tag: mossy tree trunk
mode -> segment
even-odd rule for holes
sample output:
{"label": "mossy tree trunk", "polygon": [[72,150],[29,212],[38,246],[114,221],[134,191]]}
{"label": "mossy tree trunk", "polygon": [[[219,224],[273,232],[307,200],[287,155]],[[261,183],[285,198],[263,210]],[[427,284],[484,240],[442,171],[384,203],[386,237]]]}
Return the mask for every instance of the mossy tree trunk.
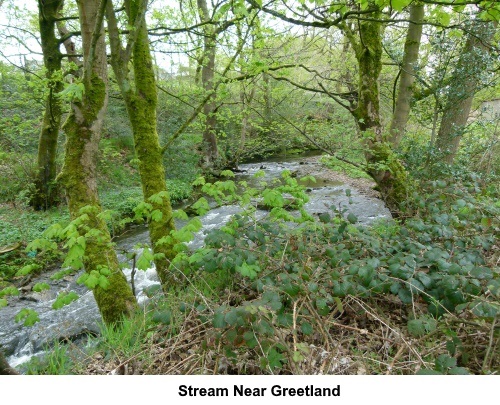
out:
{"label": "mossy tree trunk", "polygon": [[45,210],[56,205],[58,201],[58,193],[56,185],[56,164],[57,144],[62,113],[61,100],[56,96],[63,88],[61,67],[62,63],[62,55],[59,48],[60,43],[56,33],[56,21],[63,6],[64,0],[48,0],[38,2],[39,12],[39,25],[42,50],[49,90],[45,104],[45,110],[38,144],[37,171],[35,181],[35,189],[30,202],[31,206],[38,210]]}
{"label": "mossy tree trunk", "polygon": [[[203,108],[203,113],[205,117],[205,124],[203,132],[203,152],[204,162],[206,166],[210,167],[215,165],[219,157],[216,132],[217,121],[216,108],[216,94],[214,88],[216,46],[217,30],[214,29],[210,23],[203,26],[203,55],[201,59],[202,66],[201,69],[201,82],[206,95],[209,97]],[[198,11],[202,22],[206,22],[210,20],[210,16],[206,0],[197,0]]]}
{"label": "mossy tree trunk", "polygon": [[410,13],[409,17],[410,21],[405,42],[403,59],[400,74],[400,80],[391,123],[390,130],[391,142],[397,148],[404,134],[410,111],[411,99],[413,92],[413,86],[415,79],[415,64],[417,63],[422,33],[422,24],[424,17],[424,3],[415,2],[410,5]]}
{"label": "mossy tree trunk", "polygon": [[460,142],[468,120],[474,96],[481,86],[481,78],[489,63],[489,44],[495,32],[495,24],[477,19],[472,24],[465,44],[452,75],[448,89],[447,99],[436,140],[436,146],[441,152],[443,162],[451,164],[457,154]]}
{"label": "mossy tree trunk", "polygon": [[102,126],[107,104],[107,64],[102,19],[104,10],[99,8],[100,0],[83,0],[78,3],[84,53],[84,64],[83,77],[84,91],[81,100],[73,100],[70,113],[64,127],[66,135],[65,158],[60,179],[66,190],[71,219],[80,218],[85,207],[86,218],[80,227],[80,231],[87,232],[83,262],[86,272],[99,271],[105,268],[111,272],[108,278],[109,284],[107,288],[96,286],[93,292],[103,320],[107,323],[115,323],[132,312],[136,306],[136,300],[120,268],[116,254],[111,243],[111,238],[106,224],[100,215],[101,211],[97,188],[97,155]]}
{"label": "mossy tree trunk", "polygon": [[365,156],[367,163],[367,172],[376,182],[379,190],[389,209],[395,213],[399,212],[402,204],[408,196],[410,184],[406,171],[392,150],[389,144],[385,142],[380,113],[379,88],[378,80],[382,67],[382,23],[373,20],[380,19],[381,15],[380,11],[372,2],[370,6],[374,11],[367,20],[359,21],[357,34],[348,27],[344,27],[345,32],[352,44],[356,57],[359,71],[358,94],[357,105],[352,111],[360,131],[365,149]]}
{"label": "mossy tree trunk", "polygon": [[15,369],[10,366],[5,358],[3,353],[1,349],[0,350],[0,375],[17,375],[19,374]]}
{"label": "mossy tree trunk", "polygon": [[[120,34],[111,1],[109,1],[107,10],[108,26],[112,56],[112,66],[124,99],[133,132],[136,153],[139,160],[139,169],[144,197],[144,201],[153,205],[153,210],[157,210],[162,214],[149,221],[148,225],[152,248],[155,255],[155,266],[164,291],[173,283],[173,278],[169,270],[170,261],[175,255],[172,249],[172,244],[162,242],[161,239],[169,235],[175,228],[170,200],[168,196],[162,153],[157,132],[157,121],[156,117],[157,99],[156,84],[145,19],[145,1],[126,1],[125,6],[129,21],[129,25],[134,27],[134,35],[130,36],[126,49],[121,48]],[[133,64],[133,77],[129,77],[128,65],[131,57]],[[150,196],[161,194],[161,203],[157,201],[151,201]]]}

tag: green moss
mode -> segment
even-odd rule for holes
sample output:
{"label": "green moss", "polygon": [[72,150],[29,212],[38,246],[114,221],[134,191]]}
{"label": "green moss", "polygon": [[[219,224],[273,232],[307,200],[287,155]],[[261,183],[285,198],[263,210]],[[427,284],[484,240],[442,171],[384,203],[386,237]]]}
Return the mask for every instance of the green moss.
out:
{"label": "green moss", "polygon": [[[143,190],[144,200],[149,203],[150,196],[167,192],[162,152],[159,143],[156,124],[156,114],[157,96],[155,79],[146,26],[143,23],[133,49],[133,56],[135,91],[128,92],[125,97],[127,108],[133,131],[135,147],[139,163],[139,171]],[[176,228],[173,219],[170,198],[163,198],[161,204],[153,203],[153,210],[159,210],[162,214],[161,219],[156,221],[149,221],[149,231],[155,257],[155,265],[163,288],[167,289],[172,282],[168,269],[170,261],[175,255],[171,246],[165,244],[159,245],[158,241]],[[130,2],[130,21],[133,22],[138,12],[136,2]]]}
{"label": "green moss", "polygon": [[411,193],[414,187],[412,180],[392,149],[388,143],[377,142],[379,143],[372,143],[368,152],[366,153],[368,165],[368,172],[376,182],[379,190],[389,209],[394,213],[400,212],[403,204]]}
{"label": "green moss", "polygon": [[55,206],[58,202],[58,190],[55,182],[56,174],[56,166],[57,144],[62,113],[61,100],[57,95],[63,88],[61,68],[62,55],[59,49],[60,44],[55,32],[56,19],[63,4],[63,0],[57,0],[48,2],[41,2],[39,24],[44,63],[49,90],[47,97],[44,115],[39,138],[37,164],[37,172],[35,178],[35,189],[29,204],[38,210]]}
{"label": "green moss", "polygon": [[131,289],[119,267],[118,259],[111,243],[111,238],[105,221],[99,217],[101,209],[97,192],[97,152],[101,128],[100,115],[106,104],[106,85],[104,80],[93,72],[92,78],[86,85],[85,94],[82,101],[72,105],[72,111],[64,126],[67,137],[65,160],[61,178],[66,188],[70,213],[72,219],[79,217],[81,213],[81,209],[85,207],[88,218],[80,227],[79,233],[84,235],[90,230],[97,231],[95,235],[86,237],[86,246],[83,261],[86,272],[90,272],[105,267],[111,270],[111,274],[108,278],[109,284],[105,290],[98,285],[94,290],[94,295],[103,319],[107,323],[114,323],[131,314],[136,305],[136,301]]}

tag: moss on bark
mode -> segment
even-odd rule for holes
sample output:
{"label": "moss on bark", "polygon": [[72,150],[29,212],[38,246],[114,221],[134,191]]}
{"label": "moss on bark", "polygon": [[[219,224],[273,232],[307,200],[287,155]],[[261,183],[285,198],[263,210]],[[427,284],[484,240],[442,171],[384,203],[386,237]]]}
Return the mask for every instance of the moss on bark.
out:
{"label": "moss on bark", "polygon": [[[70,214],[73,220],[80,216],[83,207],[88,218],[79,226],[82,234],[89,230],[93,230],[92,234],[87,236],[83,263],[87,273],[105,267],[112,272],[108,277],[109,285],[105,290],[98,285],[93,292],[104,322],[113,323],[120,321],[123,316],[128,316],[136,307],[136,300],[119,266],[117,257],[111,242],[111,238],[106,224],[99,214],[102,210],[99,201],[97,190],[97,152],[103,120],[107,105],[107,69],[104,39],[103,34],[96,42],[95,58],[90,71],[84,71],[84,94],[81,101],[74,101],[71,106],[71,112],[64,126],[67,138],[65,159],[60,178],[66,189]],[[88,57],[92,34],[92,28],[90,22],[95,21],[99,0],[80,2],[80,18],[82,27],[82,34],[84,49],[84,57]]]}
{"label": "moss on bark", "polygon": [[412,181],[407,172],[393,151],[389,144],[381,142],[377,142],[370,145],[369,149],[365,154],[367,162],[367,170],[369,174],[375,181],[384,201],[393,214],[398,215],[402,208],[402,204],[406,202],[413,189]]}
{"label": "moss on bark", "polygon": [[[152,247],[156,256],[155,261],[156,270],[163,288],[166,291],[173,281],[169,268],[170,262],[175,255],[170,245],[157,243],[164,237],[169,235],[170,231],[175,230],[170,199],[162,198],[162,204],[150,202],[149,198],[154,195],[160,193],[168,194],[165,177],[165,171],[163,163],[163,156],[158,137],[156,116],[157,98],[156,84],[146,25],[144,21],[140,26],[133,48],[133,66],[135,89],[130,86],[122,86],[127,109],[133,132],[136,153],[139,160],[139,171],[143,190],[144,200],[153,205],[153,210],[159,210],[162,214],[159,220],[151,220],[148,225]],[[128,11],[131,25],[135,25],[135,19],[140,13],[138,2],[129,2]]]}
{"label": "moss on bark", "polygon": [[38,210],[50,208],[58,203],[58,193],[56,183],[56,164],[57,144],[62,113],[61,103],[56,94],[63,90],[61,67],[62,55],[59,49],[59,41],[55,34],[56,20],[63,5],[63,0],[51,0],[39,3],[39,25],[44,64],[49,85],[49,90],[45,104],[45,110],[39,140],[37,162],[37,172],[35,180],[35,189],[30,202],[31,206]]}
{"label": "moss on bark", "polygon": [[367,163],[367,172],[375,181],[380,192],[388,207],[393,213],[398,214],[407,198],[411,188],[411,181],[406,171],[389,145],[385,141],[380,115],[379,86],[378,80],[382,67],[382,38],[381,23],[374,20],[380,19],[381,14],[371,2],[372,9],[376,10],[367,20],[359,22],[358,28],[359,38],[356,38],[352,32],[347,32],[349,38],[355,51],[359,69],[358,96],[358,102],[356,108],[351,111],[357,122],[365,149],[365,156]]}

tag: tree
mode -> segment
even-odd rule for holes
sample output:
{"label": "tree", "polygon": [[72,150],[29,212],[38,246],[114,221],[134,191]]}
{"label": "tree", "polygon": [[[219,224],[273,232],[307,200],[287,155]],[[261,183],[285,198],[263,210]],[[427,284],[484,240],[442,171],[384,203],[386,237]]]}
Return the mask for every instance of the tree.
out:
{"label": "tree", "polygon": [[[175,255],[172,242],[167,242],[165,238],[175,229],[171,206],[166,184],[162,155],[157,132],[157,120],[156,116],[157,98],[156,82],[153,63],[151,55],[145,16],[147,5],[147,0],[130,1],[126,0],[125,7],[129,26],[133,27],[130,32],[125,50],[121,45],[120,32],[112,1],[108,1],[106,12],[107,16],[111,50],[111,64],[124,100],[132,128],[136,152],[139,160],[139,169],[145,203],[151,204],[152,219],[148,224],[150,237],[155,259],[156,270],[165,291],[172,284],[173,280],[168,268],[171,260]],[[133,78],[130,74],[129,63],[132,58]]]}
{"label": "tree", "polygon": [[[314,10],[309,9],[305,2],[301,2],[301,10],[290,17],[282,12],[274,10],[267,6],[261,7],[266,12],[287,22],[306,27],[329,28],[335,26],[339,28],[348,39],[355,54],[358,71],[358,84],[355,96],[338,94],[325,88],[324,84],[319,83],[322,91],[348,110],[354,118],[359,130],[361,141],[365,149],[366,171],[374,179],[383,198],[390,209],[394,212],[398,212],[408,196],[411,185],[406,171],[386,140],[381,119],[379,79],[382,67],[382,35],[384,24],[387,19],[381,9],[387,4],[369,0],[350,3],[350,2],[328,5],[319,2]],[[350,103],[348,104],[340,99],[345,97]],[[250,1],[252,5],[260,7],[256,2]],[[350,24],[351,19],[354,23]]]}
{"label": "tree", "polygon": [[[203,132],[203,147],[205,166],[210,167],[216,165],[220,157],[217,144],[217,119],[216,88],[215,79],[216,67],[215,62],[217,47],[217,40],[220,34],[240,20],[248,13],[241,1],[233,5],[233,11],[235,15],[234,19],[223,20],[228,10],[228,3],[221,2],[213,7],[212,15],[218,15],[218,18],[211,17],[206,0],[197,0],[198,11],[203,31],[203,52],[201,58],[201,81],[206,97],[203,107],[203,111],[205,122]],[[237,48],[241,50],[242,44]],[[222,11],[224,7],[227,11]]]}
{"label": "tree", "polygon": [[399,86],[391,123],[390,128],[390,135],[392,144],[397,148],[404,134],[405,128],[409,118],[411,97],[413,92],[413,86],[415,79],[415,65],[418,61],[418,57],[421,40],[424,15],[424,4],[416,2],[411,4],[409,14],[409,26],[407,32],[404,48],[404,54],[400,70]]}
{"label": "tree", "polygon": [[483,21],[477,16],[470,26],[466,42],[460,55],[451,78],[447,94],[447,99],[436,140],[436,146],[442,154],[442,160],[448,164],[452,163],[458,151],[459,145],[468,120],[474,95],[481,87],[481,79],[489,63],[490,42],[495,32],[496,25],[491,21]]}
{"label": "tree", "polygon": [[203,105],[203,113],[205,117],[205,124],[203,132],[203,145],[205,164],[208,166],[213,166],[219,157],[217,144],[216,131],[217,118],[216,113],[216,95],[214,89],[215,66],[216,48],[217,35],[219,30],[209,23],[211,19],[206,0],[197,0],[197,4],[201,22],[204,23],[203,28],[203,54],[201,60],[201,80],[203,88],[208,98],[207,102]]}
{"label": "tree", "polygon": [[357,122],[365,148],[365,155],[367,163],[367,172],[375,181],[383,198],[388,206],[393,212],[397,212],[406,200],[409,193],[410,184],[407,173],[389,145],[385,141],[381,119],[379,85],[378,81],[382,67],[382,25],[378,20],[382,18],[380,8],[373,2],[369,2],[370,17],[357,23],[357,32],[353,31],[349,25],[343,25],[343,30],[349,39],[354,50],[358,64],[359,79],[358,86],[358,96],[356,106],[351,111]]}
{"label": "tree", "polygon": [[46,105],[39,139],[37,165],[37,172],[35,182],[35,190],[32,196],[30,204],[36,209],[47,209],[57,204],[58,200],[57,188],[55,183],[56,175],[56,164],[57,144],[62,113],[62,106],[59,94],[63,89],[63,85],[61,68],[63,56],[59,49],[60,42],[55,33],[57,20],[65,0],[47,0],[38,2],[40,35],[45,69],[49,89],[46,101]]}
{"label": "tree", "polygon": [[96,165],[98,146],[107,105],[107,64],[103,23],[105,0],[86,0],[77,2],[81,27],[84,64],[82,82],[74,85],[75,94],[71,106],[71,111],[63,127],[66,134],[66,140],[64,166],[58,178],[66,189],[70,214],[76,226],[75,232],[77,237],[74,244],[84,251],[83,265],[87,274],[104,276],[106,281],[101,281],[94,287],[93,292],[103,320],[107,323],[116,323],[124,316],[130,315],[136,307],[136,300],[119,266],[106,223],[102,215],[97,190],[97,174]]}

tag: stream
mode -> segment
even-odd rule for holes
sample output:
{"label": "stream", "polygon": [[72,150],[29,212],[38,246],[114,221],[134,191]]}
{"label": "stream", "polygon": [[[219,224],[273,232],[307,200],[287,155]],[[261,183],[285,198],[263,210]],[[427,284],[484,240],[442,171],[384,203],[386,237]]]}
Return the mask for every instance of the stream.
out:
{"label": "stream", "polygon": [[[50,278],[58,269],[40,275],[31,283],[44,282],[51,286],[50,290],[39,293],[21,289],[21,294],[16,297],[9,297],[9,306],[0,309],[0,343],[10,364],[16,367],[26,362],[34,356],[41,356],[51,343],[67,339],[74,340],[85,337],[89,333],[99,334],[99,323],[101,318],[91,291],[75,282],[79,275],[69,276],[57,281]],[[330,211],[331,206],[346,208],[358,217],[359,223],[369,224],[378,219],[391,219],[390,213],[381,200],[366,196],[354,188],[338,182],[321,178],[321,167],[316,161],[301,157],[276,158],[254,163],[241,164],[235,181],[244,180],[251,185],[256,184],[253,174],[262,169],[266,175],[256,181],[271,181],[278,178],[285,169],[294,172],[305,169],[314,173],[317,183],[305,183],[310,201],[304,207],[311,215]],[[201,218],[203,228],[189,245],[192,250],[202,246],[205,235],[211,230],[221,226],[241,209],[235,205],[228,205],[212,209]],[[133,250],[136,244],[149,242],[148,230],[141,226],[132,229],[117,240],[117,250],[120,261],[127,262],[124,252]],[[159,284],[155,269],[151,268],[146,271],[138,271],[135,276],[135,283],[139,304],[148,300],[143,290],[151,286]],[[15,316],[23,308],[33,309],[38,312],[40,321],[28,328],[14,321]],[[58,293],[63,290],[76,292],[80,298],[59,310],[53,310],[52,305]],[[260,219],[269,213],[259,209],[255,215]],[[125,274],[130,281],[131,269],[124,269]],[[346,196],[346,188],[351,190],[350,198]]]}

